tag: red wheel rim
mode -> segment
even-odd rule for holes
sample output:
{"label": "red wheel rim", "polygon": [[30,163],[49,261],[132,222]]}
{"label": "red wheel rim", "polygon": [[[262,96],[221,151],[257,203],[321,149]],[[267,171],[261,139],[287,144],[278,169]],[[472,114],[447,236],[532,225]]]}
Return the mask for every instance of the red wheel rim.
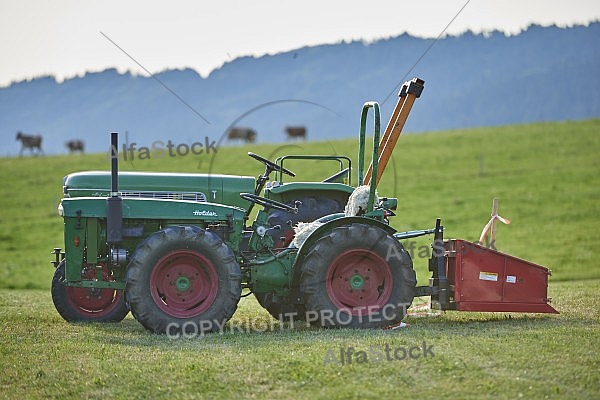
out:
{"label": "red wheel rim", "polygon": [[[119,302],[123,295],[123,291],[111,289],[101,289],[93,288],[71,287],[66,287],[67,298],[71,306],[75,309],[77,309],[80,314],[95,318],[99,318],[108,314],[119,306]],[[94,269],[85,269],[81,276],[83,280],[95,279],[96,274]],[[111,281],[107,268],[103,265],[103,280],[107,281]]]}
{"label": "red wheel rim", "polygon": [[328,268],[326,284],[327,295],[338,308],[350,310],[352,315],[360,315],[364,316],[372,314],[384,307],[388,302],[392,291],[393,279],[389,264],[381,257],[369,249],[352,249],[344,252],[335,258]]}
{"label": "red wheel rim", "polygon": [[214,303],[218,290],[218,278],[216,270],[211,261],[202,255],[190,250],[177,250],[161,258],[152,271],[150,279],[150,287],[153,300],[161,310],[174,317],[185,318],[191,318],[205,311]]}

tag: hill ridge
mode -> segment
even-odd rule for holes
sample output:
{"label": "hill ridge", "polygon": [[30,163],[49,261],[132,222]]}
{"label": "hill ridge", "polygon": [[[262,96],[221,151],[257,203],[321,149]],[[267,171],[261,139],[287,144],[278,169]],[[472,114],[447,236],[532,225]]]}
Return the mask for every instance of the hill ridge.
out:
{"label": "hill ridge", "polygon": [[[355,135],[362,103],[371,100],[382,102],[434,40],[403,35],[368,43],[355,41],[304,47],[285,52],[257,57],[246,56],[227,62],[204,78],[191,68],[161,71],[155,75],[199,114],[209,120],[208,124],[151,77],[119,72],[113,68],[68,79],[59,84],[51,75],[0,88],[0,131],[11,143],[2,155],[15,155],[20,147],[13,139],[17,131],[38,132],[44,136],[44,148],[47,153],[65,152],[64,141],[73,138],[84,138],[90,151],[103,151],[106,131],[128,131],[133,140],[188,142],[207,135],[215,139],[221,137],[230,124],[249,110],[277,100],[296,100],[260,108],[243,118],[237,125],[253,127],[258,133],[260,142],[277,142],[285,140],[283,129],[286,125],[306,125],[310,138],[330,139]],[[532,25],[519,34],[508,36],[498,31],[475,34],[471,32],[440,38],[405,79],[418,76],[426,81],[424,94],[414,108],[405,130],[413,132],[555,120],[592,118],[600,115],[600,77],[595,71],[600,70],[600,22],[566,28]],[[387,119],[395,102],[393,96],[382,105],[382,119]],[[324,106],[333,112],[308,103]]]}

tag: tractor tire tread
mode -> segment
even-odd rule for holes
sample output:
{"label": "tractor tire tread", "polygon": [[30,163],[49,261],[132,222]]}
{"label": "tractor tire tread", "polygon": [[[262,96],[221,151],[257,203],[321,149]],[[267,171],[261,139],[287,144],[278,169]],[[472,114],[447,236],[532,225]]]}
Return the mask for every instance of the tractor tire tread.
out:
{"label": "tractor tire tread", "polygon": [[66,260],[63,260],[57,267],[54,274],[51,287],[51,296],[55,307],[61,317],[69,322],[119,322],[123,320],[129,312],[129,310],[126,304],[124,295],[120,295],[113,309],[107,313],[103,313],[99,316],[91,316],[77,310],[68,299],[67,287],[64,282],[65,280],[65,268]]}
{"label": "tractor tire tread", "polygon": [[341,326],[336,320],[333,324],[326,320],[317,319],[313,324],[319,324],[324,327],[341,327],[364,328],[382,327],[399,322],[404,318],[405,312],[412,302],[415,293],[416,277],[409,254],[404,249],[401,243],[381,229],[367,224],[353,223],[348,225],[335,228],[327,234],[315,242],[309,250],[301,268],[300,279],[300,289],[307,312],[316,312],[320,317],[324,311],[336,313],[339,309],[334,305],[326,290],[326,282],[327,270],[331,262],[341,253],[355,246],[359,247],[369,246],[372,251],[378,252],[381,257],[386,259],[387,252],[383,252],[389,246],[396,246],[394,254],[400,254],[400,259],[391,256],[387,261],[394,279],[391,295],[388,304],[401,305],[391,318],[371,318],[367,321],[362,318],[352,317],[350,323]]}
{"label": "tractor tire tread", "polygon": [[[170,324],[174,324],[169,333],[181,333],[185,324],[205,320],[216,321],[205,331],[197,333],[207,333],[216,331],[223,324],[230,319],[236,310],[241,294],[241,271],[234,254],[230,247],[226,244],[215,234],[194,226],[171,226],[152,234],[137,247],[127,269],[126,278],[126,300],[135,318],[148,330],[155,333],[167,333]],[[157,307],[150,293],[150,275],[156,261],[166,252],[180,248],[193,249],[211,259],[219,277],[219,292],[213,303],[208,310],[193,318],[180,318],[169,315]]]}

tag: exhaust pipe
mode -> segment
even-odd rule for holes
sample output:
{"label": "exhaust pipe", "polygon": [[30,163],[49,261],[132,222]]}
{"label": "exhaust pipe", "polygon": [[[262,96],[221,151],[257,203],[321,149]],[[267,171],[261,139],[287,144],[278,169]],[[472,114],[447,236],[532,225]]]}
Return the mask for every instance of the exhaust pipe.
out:
{"label": "exhaust pipe", "polygon": [[110,244],[116,244],[122,242],[122,199],[119,195],[118,188],[118,132],[111,132],[111,190],[109,198],[107,200],[107,242]]}

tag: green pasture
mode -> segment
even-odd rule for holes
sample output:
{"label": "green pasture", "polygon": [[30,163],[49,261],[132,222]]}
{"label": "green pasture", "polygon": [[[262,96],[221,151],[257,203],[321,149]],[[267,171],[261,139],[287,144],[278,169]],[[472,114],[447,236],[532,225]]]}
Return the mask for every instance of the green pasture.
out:
{"label": "green pasture", "polygon": [[[477,240],[490,215],[493,197],[499,197],[500,215],[512,220],[509,226],[499,225],[496,247],[500,250],[551,268],[554,281],[600,277],[600,270],[593,255],[600,247],[594,233],[600,221],[600,119],[577,122],[542,123],[526,125],[407,135],[401,137],[378,189],[379,195],[399,198],[398,212],[391,224],[400,231],[432,227],[439,216],[446,228],[446,237]],[[52,247],[63,247],[62,222],[57,213],[57,207],[62,196],[62,178],[69,173],[85,170],[107,170],[111,167],[106,153],[68,156],[0,158],[0,169],[2,176],[0,209],[0,288],[49,288],[53,272],[50,264]],[[358,141],[348,139],[343,141],[295,142],[279,145],[220,147],[216,154],[127,161],[120,161],[120,170],[216,173],[259,176],[264,166],[246,155],[249,150],[272,159],[283,154],[342,154],[357,159]],[[295,162],[288,164],[301,181],[321,180],[335,172],[336,166],[330,162]],[[417,258],[415,264],[419,279],[427,280],[425,260]],[[427,245],[430,238],[424,238],[417,247]]]}
{"label": "green pasture", "polygon": [[[437,317],[407,318],[410,327],[394,331],[308,328],[299,323],[292,327],[274,322],[252,297],[243,298],[235,315],[221,334],[175,339],[149,333],[130,316],[118,324],[67,324],[54,310],[48,290],[0,290],[0,389],[6,399],[124,398],[131,399],[194,399],[199,398],[342,399],[422,398],[493,399],[597,399],[600,394],[600,360],[598,349],[600,345],[599,279],[551,283],[550,293],[561,315],[459,313],[449,312]],[[371,349],[423,347],[424,343],[432,351],[424,358],[396,360],[394,356],[374,358],[365,363],[340,364],[339,350],[353,347],[356,352]],[[336,354],[338,363],[326,359],[329,349]]]}
{"label": "green pasture", "polygon": [[[511,220],[510,225],[498,225],[497,249],[551,268],[549,294],[561,315],[447,312],[440,316],[406,318],[412,326],[395,331],[338,329],[325,330],[274,322],[251,296],[240,300],[240,306],[224,333],[176,340],[148,333],[130,316],[118,324],[67,324],[54,309],[50,296],[52,247],[63,247],[62,222],[56,211],[62,195],[62,178],[68,173],[85,170],[109,170],[107,154],[11,158],[0,158],[0,369],[0,390],[5,398],[171,398],[440,398],[600,398],[600,300],[600,266],[595,256],[600,250],[595,234],[600,218],[600,119],[402,135],[377,192],[382,196],[398,197],[398,211],[391,224],[399,231],[434,227],[436,217],[442,218],[446,236],[476,241],[490,216],[492,198],[499,197],[500,215]],[[198,172],[258,176],[264,167],[246,155],[249,150],[272,159],[283,154],[345,154],[356,160],[357,140],[349,140],[220,147],[216,154],[120,162],[121,170]],[[351,347],[358,351],[374,348],[432,347],[433,357],[348,364],[324,363],[327,354]],[[297,163],[288,164],[301,181],[321,180],[335,172],[335,165],[325,162]],[[417,253],[413,259],[420,285],[428,282],[427,260]],[[416,247],[428,245],[430,237],[419,238]],[[258,333],[256,321],[270,328]]]}

